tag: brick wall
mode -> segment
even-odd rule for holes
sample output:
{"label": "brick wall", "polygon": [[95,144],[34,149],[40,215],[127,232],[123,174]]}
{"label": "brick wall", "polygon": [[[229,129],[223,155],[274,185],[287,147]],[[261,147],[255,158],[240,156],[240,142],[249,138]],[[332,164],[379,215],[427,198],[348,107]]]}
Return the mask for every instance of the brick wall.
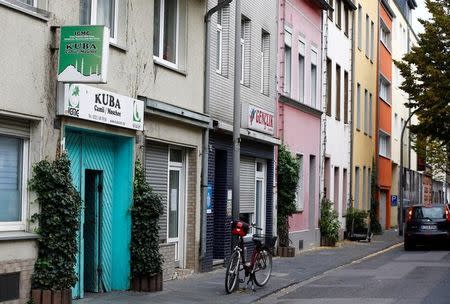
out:
{"label": "brick wall", "polygon": [[197,262],[196,253],[198,252],[195,240],[196,217],[197,195],[197,170],[198,154],[197,149],[192,149],[188,151],[188,155],[187,184],[188,182],[187,191],[187,219],[186,242],[186,268],[197,270]]}
{"label": "brick wall", "polygon": [[174,277],[175,267],[175,244],[173,243],[162,243],[164,244],[160,244],[160,246],[159,250],[162,255],[164,260],[163,267],[163,280],[165,281],[170,280]]}
{"label": "brick wall", "polygon": [[26,303],[29,299],[31,287],[31,274],[32,276],[35,260],[36,259],[26,259],[24,260],[12,260],[0,262],[0,274],[20,272],[20,299],[2,302],[2,303],[7,304],[22,304]]}

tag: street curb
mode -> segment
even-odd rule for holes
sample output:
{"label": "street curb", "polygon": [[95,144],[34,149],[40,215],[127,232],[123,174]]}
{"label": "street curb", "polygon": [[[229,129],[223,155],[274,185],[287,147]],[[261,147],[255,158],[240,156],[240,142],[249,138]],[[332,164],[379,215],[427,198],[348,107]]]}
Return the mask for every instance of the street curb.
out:
{"label": "street curb", "polygon": [[325,271],[310,278],[305,280],[291,283],[283,287],[277,289],[268,294],[264,295],[257,299],[249,303],[257,303],[279,292],[284,291],[289,292],[294,289],[304,286],[310,283],[320,279],[332,272],[349,266],[351,265],[360,263],[366,260],[382,254],[399,247],[403,246],[403,242],[400,242],[380,250],[373,253],[368,254],[368,255],[349,262],[345,264],[341,265]]}

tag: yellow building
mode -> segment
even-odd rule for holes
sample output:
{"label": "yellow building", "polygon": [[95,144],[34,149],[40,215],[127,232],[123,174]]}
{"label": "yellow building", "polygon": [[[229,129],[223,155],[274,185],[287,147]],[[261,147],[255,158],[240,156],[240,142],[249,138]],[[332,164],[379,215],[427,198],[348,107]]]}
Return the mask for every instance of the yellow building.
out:
{"label": "yellow building", "polygon": [[355,4],[357,7],[355,14],[353,45],[354,43],[353,78],[353,93],[352,116],[353,120],[352,127],[352,169],[351,202],[355,208],[367,210],[370,208],[370,191],[371,185],[372,163],[374,158],[375,146],[377,136],[375,126],[376,122],[377,74],[378,40],[378,1],[372,0],[356,0]]}

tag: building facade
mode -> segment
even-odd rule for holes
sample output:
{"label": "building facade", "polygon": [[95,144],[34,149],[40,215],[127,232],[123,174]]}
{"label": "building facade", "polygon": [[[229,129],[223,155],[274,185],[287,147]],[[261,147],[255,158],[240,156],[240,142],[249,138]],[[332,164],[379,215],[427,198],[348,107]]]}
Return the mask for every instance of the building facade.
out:
{"label": "building facade", "polygon": [[392,166],[391,156],[392,128],[391,122],[392,112],[392,103],[397,102],[392,99],[391,87],[392,79],[392,66],[393,66],[391,50],[391,36],[393,20],[395,16],[388,2],[383,0],[379,1],[378,54],[378,74],[377,113],[376,127],[377,133],[377,155],[376,159],[377,169],[377,192],[376,196],[378,200],[378,215],[382,229],[389,229],[391,226],[391,218],[390,214],[391,208]]}
{"label": "building facade", "polygon": [[377,74],[378,56],[377,29],[379,25],[378,18],[378,1],[354,1],[357,8],[355,12],[355,38],[353,42],[354,49],[353,66],[353,112],[352,116],[353,120],[352,131],[352,157],[351,198],[353,207],[367,211],[370,207],[370,199],[371,179],[373,167],[375,160],[375,146],[377,134],[375,130],[376,108],[376,94],[378,78]]}
{"label": "building facade", "polygon": [[328,13],[327,23],[326,68],[326,103],[324,121],[325,134],[324,167],[324,196],[333,202],[341,223],[341,228],[345,227],[345,215],[349,200],[351,144],[351,133],[352,113],[351,108],[352,84],[352,63],[354,28],[354,12],[357,8],[352,1],[335,0],[330,2],[333,8]]}
{"label": "building facade", "polygon": [[320,236],[318,229],[320,167],[322,99],[321,85],[322,81],[322,50],[323,46],[322,37],[324,32],[323,21],[323,10],[328,8],[327,4],[322,1],[287,1],[281,0],[279,4],[279,9],[278,68],[278,135],[284,145],[286,145],[291,153],[295,154],[300,164],[299,181],[297,191],[297,213],[293,214],[289,219],[290,232],[289,237],[294,247],[299,250],[310,248],[319,244]]}
{"label": "building facade", "polygon": [[[82,298],[86,292],[107,292],[111,290],[125,290],[129,289],[131,221],[129,210],[132,204],[135,158],[141,159],[145,166],[147,179],[163,200],[164,213],[160,220],[161,251],[165,260],[165,279],[170,279],[176,269],[199,270],[200,164],[203,132],[210,124],[209,116],[203,114],[204,36],[203,22],[206,6],[204,1],[177,1],[174,7],[171,1],[141,1],[130,5],[129,1],[24,1],[6,0],[0,2],[1,21],[6,21],[1,37],[10,44],[24,51],[13,53],[7,48],[1,47],[2,64],[10,73],[0,75],[0,85],[5,93],[0,104],[0,148],[3,162],[17,182],[13,184],[0,186],[1,192],[8,195],[8,209],[0,224],[0,275],[9,275],[8,280],[18,280],[20,289],[13,299],[21,303],[26,303],[30,289],[30,278],[37,252],[33,227],[29,222],[30,216],[38,211],[40,207],[30,203],[36,198],[27,188],[27,181],[31,177],[33,164],[44,158],[54,159],[58,151],[66,150],[71,161],[72,179],[84,202],[80,218],[76,272],[79,280],[73,291],[73,298]],[[66,84],[57,82],[58,46],[61,25],[104,24],[110,29],[109,45],[108,78],[105,84]],[[120,116],[138,104],[144,105],[145,113],[138,114],[139,127],[130,127],[123,123],[113,123],[101,114],[86,118],[75,117],[64,110],[65,102],[69,99],[81,107],[95,99],[103,99],[103,111]],[[83,69],[83,62],[77,68]]]}
{"label": "building facade", "polygon": [[[228,5],[212,16],[210,27],[210,64],[210,113],[213,127],[210,131],[209,143],[208,186],[212,203],[207,215],[206,253],[202,263],[202,270],[210,271],[215,263],[221,264],[231,253],[231,234],[230,225],[231,219],[233,140],[232,142],[234,73],[235,53],[235,18],[241,18],[241,35],[239,43],[242,62],[240,81],[242,113],[241,117],[240,192],[240,217],[247,222],[253,222],[262,228],[264,233],[272,234],[274,221],[274,146],[280,142],[275,138],[275,74],[277,47],[276,42],[277,29],[276,24],[277,1],[264,0],[259,2],[243,1],[241,7],[241,16],[235,16],[235,1]],[[216,0],[212,0],[207,3],[209,9],[218,4]]]}

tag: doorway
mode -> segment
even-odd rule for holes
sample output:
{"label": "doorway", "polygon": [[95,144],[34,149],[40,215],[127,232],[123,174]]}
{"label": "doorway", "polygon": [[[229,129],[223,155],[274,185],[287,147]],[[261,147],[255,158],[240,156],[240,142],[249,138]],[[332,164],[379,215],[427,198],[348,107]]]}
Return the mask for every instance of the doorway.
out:
{"label": "doorway", "polygon": [[387,198],[387,194],[385,191],[381,191],[380,194],[379,210],[380,210],[379,214],[380,224],[383,230],[386,229],[387,208],[386,207]]}
{"label": "doorway", "polygon": [[101,246],[102,230],[102,201],[103,179],[103,172],[99,170],[85,170],[85,192],[84,196],[85,208],[85,219],[83,227],[84,241],[84,292],[104,292],[105,290],[102,281],[102,250]]}

